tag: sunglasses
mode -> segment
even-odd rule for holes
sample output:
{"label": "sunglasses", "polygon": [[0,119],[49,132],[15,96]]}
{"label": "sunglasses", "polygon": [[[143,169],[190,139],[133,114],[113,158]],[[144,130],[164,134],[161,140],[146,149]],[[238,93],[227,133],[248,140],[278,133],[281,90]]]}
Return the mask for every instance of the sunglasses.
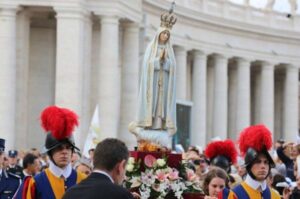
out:
{"label": "sunglasses", "polygon": [[192,160],[192,163],[195,165],[200,165],[201,163],[205,163],[205,160],[201,159],[197,160]]}

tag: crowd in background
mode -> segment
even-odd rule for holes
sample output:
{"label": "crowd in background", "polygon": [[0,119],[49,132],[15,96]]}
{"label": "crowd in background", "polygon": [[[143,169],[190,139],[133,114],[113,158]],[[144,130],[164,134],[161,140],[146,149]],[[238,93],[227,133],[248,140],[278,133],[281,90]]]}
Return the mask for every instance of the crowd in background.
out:
{"label": "crowd in background", "polygon": [[[247,172],[244,166],[244,158],[238,157],[237,163],[232,165],[229,172],[219,168],[210,165],[210,161],[200,147],[191,146],[182,155],[183,160],[188,161],[190,166],[198,175],[202,183],[202,187],[207,197],[205,198],[217,198],[217,194],[225,187],[232,188],[241,183],[245,179]],[[300,144],[289,142],[285,142],[282,140],[277,140],[274,144],[274,149],[272,153],[273,159],[276,164],[275,168],[272,168],[267,180],[268,185],[275,190],[281,195],[288,189],[290,192],[289,198],[300,198],[300,168]],[[49,163],[48,156],[39,152],[35,147],[27,151],[23,150],[9,150],[4,156],[3,168],[10,172],[23,178],[26,176],[34,176],[48,167]],[[90,175],[93,169],[93,161],[94,149],[89,149],[89,157],[84,157],[78,152],[73,152],[71,162],[74,169],[87,175]]]}
{"label": "crowd in background", "polygon": [[[274,144],[274,149],[271,154],[273,159],[275,163],[275,168],[272,168],[270,174],[267,179],[268,186],[269,186],[283,197],[284,191],[289,192],[287,199],[288,198],[293,199],[300,198],[300,168],[300,147],[300,143],[288,142],[283,141],[285,140],[277,140]],[[225,172],[223,168],[221,171],[210,165],[210,162],[204,154],[200,147],[192,146],[188,148],[187,152],[183,154],[183,158],[189,161],[193,167],[203,183],[203,189],[206,195],[217,198],[216,193],[221,191],[225,187],[232,189],[237,185],[241,183],[246,178],[247,174],[245,166],[244,167],[245,162],[242,157],[238,156],[238,160],[236,164],[231,165],[230,172]],[[219,183],[209,186],[209,183],[212,181],[213,177],[219,177],[217,178],[225,179]],[[223,176],[227,173],[226,177]]]}
{"label": "crowd in background", "polygon": [[[6,153],[4,153],[4,157],[3,168],[9,172],[14,174],[18,176],[22,179],[26,176],[34,176],[42,171],[49,166],[49,157],[45,154],[40,153],[38,149],[33,148],[27,151],[25,150],[10,150]],[[72,160],[71,158],[72,167],[76,170],[87,175],[91,173],[93,168],[93,164],[92,160],[93,160],[94,149],[89,149],[89,157],[82,156],[80,152],[76,151],[72,154]]]}

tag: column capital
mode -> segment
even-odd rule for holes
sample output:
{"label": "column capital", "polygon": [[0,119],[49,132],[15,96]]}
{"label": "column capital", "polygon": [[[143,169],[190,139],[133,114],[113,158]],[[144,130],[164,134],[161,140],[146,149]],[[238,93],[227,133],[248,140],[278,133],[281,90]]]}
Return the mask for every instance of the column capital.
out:
{"label": "column capital", "polygon": [[103,24],[119,24],[119,17],[117,16],[104,15],[100,17],[100,23]]}
{"label": "column capital", "polygon": [[140,25],[138,23],[134,22],[124,22],[126,23],[122,23],[122,25],[126,30],[130,30],[132,32],[138,32],[139,31]]}
{"label": "column capital", "polygon": [[293,64],[283,64],[286,69],[290,71],[298,71],[299,69],[300,68]]}
{"label": "column capital", "polygon": [[21,7],[16,5],[4,4],[0,4],[0,16],[11,17],[16,17],[17,12],[22,9],[21,8]]}
{"label": "column capital", "polygon": [[225,54],[213,54],[212,57],[215,57],[213,58],[220,60],[224,60],[222,59],[226,60],[230,57],[229,56]]}
{"label": "column capital", "polygon": [[194,57],[202,57],[200,58],[204,57],[207,57],[208,53],[206,51],[200,50],[193,50],[193,53]]}
{"label": "column capital", "polygon": [[237,61],[237,63],[250,63],[253,61],[251,59],[243,57],[237,57],[233,59]]}
{"label": "column capital", "polygon": [[266,69],[274,69],[276,64],[275,62],[267,61],[258,61],[257,64],[258,62],[261,66],[262,67]]}
{"label": "column capital", "polygon": [[63,6],[65,7],[59,6],[55,6],[54,9],[56,13],[56,17],[57,19],[61,18],[80,19],[84,19],[85,17],[89,18],[91,14],[90,11],[87,10],[79,7],[69,7]]}

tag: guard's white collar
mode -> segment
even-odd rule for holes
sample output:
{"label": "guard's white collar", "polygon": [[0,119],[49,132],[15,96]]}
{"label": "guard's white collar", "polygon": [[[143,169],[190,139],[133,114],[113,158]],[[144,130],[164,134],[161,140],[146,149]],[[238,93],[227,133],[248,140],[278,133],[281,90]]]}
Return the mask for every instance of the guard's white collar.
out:
{"label": "guard's white collar", "polygon": [[262,182],[255,180],[248,174],[246,177],[245,182],[252,188],[256,190],[257,190],[260,186],[263,192],[267,187],[267,185],[266,180],[262,181]]}
{"label": "guard's white collar", "polygon": [[60,177],[62,176],[66,179],[71,175],[72,169],[71,163],[70,163],[64,168],[63,169],[57,166],[50,160],[49,163],[49,169],[56,177]]}

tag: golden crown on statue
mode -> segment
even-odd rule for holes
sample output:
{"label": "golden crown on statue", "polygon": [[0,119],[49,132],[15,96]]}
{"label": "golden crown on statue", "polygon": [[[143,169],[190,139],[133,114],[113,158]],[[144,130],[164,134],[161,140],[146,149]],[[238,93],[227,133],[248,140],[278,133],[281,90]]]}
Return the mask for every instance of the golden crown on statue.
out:
{"label": "golden crown on statue", "polygon": [[176,23],[177,19],[177,18],[174,13],[175,3],[176,2],[173,2],[169,11],[165,13],[164,12],[161,16],[161,25],[159,26],[164,27],[170,29],[172,29],[172,26]]}

